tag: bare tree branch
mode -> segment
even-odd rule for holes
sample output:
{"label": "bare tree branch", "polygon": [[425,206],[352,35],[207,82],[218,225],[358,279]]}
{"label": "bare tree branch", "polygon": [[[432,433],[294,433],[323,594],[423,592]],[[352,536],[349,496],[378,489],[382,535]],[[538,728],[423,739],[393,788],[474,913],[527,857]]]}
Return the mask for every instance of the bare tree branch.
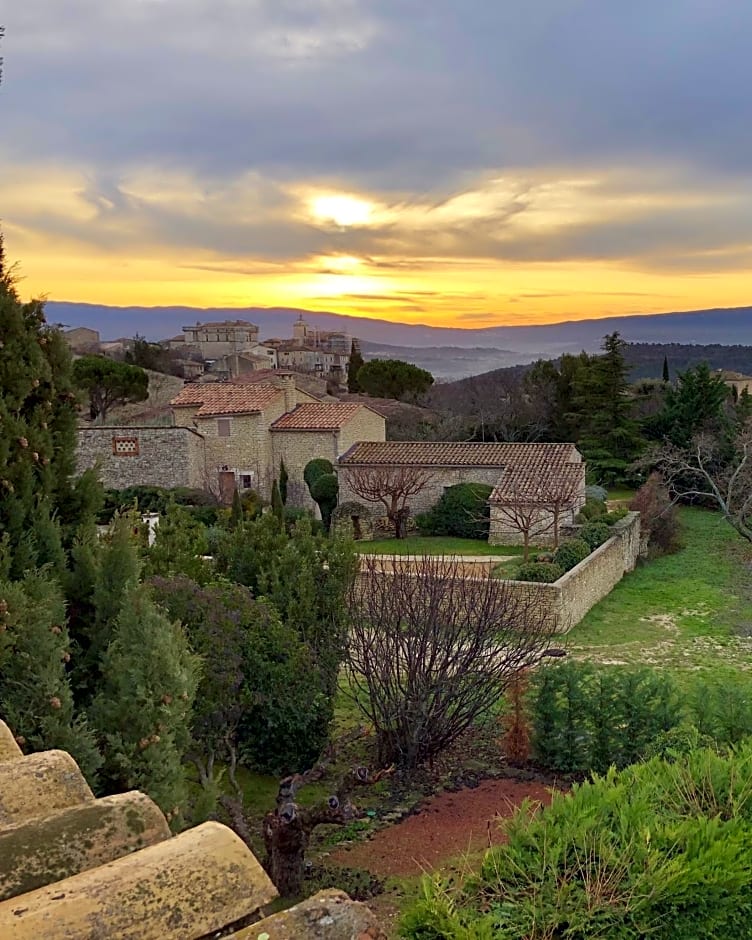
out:
{"label": "bare tree branch", "polygon": [[365,555],[360,574],[349,595],[350,651],[347,666],[356,703],[376,729],[379,763],[408,770],[440,753],[466,731],[477,717],[495,705],[518,671],[536,663],[549,645],[555,629],[554,618],[541,608],[534,592],[493,577],[466,578],[456,557],[426,556],[412,563],[397,555],[386,563]]}
{"label": "bare tree branch", "polygon": [[434,473],[428,469],[412,466],[374,466],[372,467],[346,467],[341,470],[354,493],[366,502],[379,503],[384,507],[388,520],[394,526],[396,538],[402,538],[406,533],[406,527],[409,510],[409,499],[418,494],[434,480]]}

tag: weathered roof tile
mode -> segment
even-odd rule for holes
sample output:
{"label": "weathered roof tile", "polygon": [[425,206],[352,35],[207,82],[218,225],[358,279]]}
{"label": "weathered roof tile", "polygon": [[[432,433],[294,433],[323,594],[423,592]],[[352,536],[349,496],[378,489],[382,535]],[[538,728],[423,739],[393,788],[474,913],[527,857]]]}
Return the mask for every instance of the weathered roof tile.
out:
{"label": "weathered roof tile", "polygon": [[264,384],[207,383],[187,385],[170,403],[173,407],[198,407],[197,416],[215,416],[259,413],[283,395],[283,391],[275,386]]}
{"label": "weathered roof tile", "polygon": [[500,467],[523,463],[529,466],[549,466],[581,461],[581,457],[573,443],[512,443],[416,442],[387,441],[383,442],[358,442],[338,460],[341,466],[402,465],[448,467]]}
{"label": "weathered roof tile", "polygon": [[294,410],[283,415],[270,426],[272,430],[318,431],[337,430],[354,418],[363,409],[362,405],[347,403],[306,403],[297,406]]}

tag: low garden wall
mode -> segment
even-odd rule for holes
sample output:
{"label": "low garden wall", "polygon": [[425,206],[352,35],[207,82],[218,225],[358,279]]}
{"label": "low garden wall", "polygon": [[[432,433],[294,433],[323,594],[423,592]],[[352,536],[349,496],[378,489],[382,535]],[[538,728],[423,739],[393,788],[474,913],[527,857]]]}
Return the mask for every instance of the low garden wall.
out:
{"label": "low garden wall", "polygon": [[555,618],[558,632],[564,633],[580,622],[593,606],[609,594],[626,573],[634,569],[640,550],[640,526],[639,513],[631,512],[613,526],[613,535],[581,562],[552,584],[515,581],[509,583],[527,593],[531,588],[535,591],[542,605]]}
{"label": "low garden wall", "polygon": [[[565,633],[582,620],[591,608],[610,593],[626,573],[634,569],[640,552],[640,526],[639,513],[631,512],[612,527],[613,534],[609,539],[554,583],[544,583],[510,580],[506,582],[511,591],[519,593],[521,599],[527,603],[531,600],[540,607],[542,615],[553,619],[558,633]],[[498,559],[491,556],[481,561],[464,561],[460,558],[447,559],[448,573],[468,579],[487,577]],[[391,558],[380,558],[376,567],[377,576],[388,578],[394,563]],[[363,570],[360,577],[370,577]],[[409,555],[400,561],[408,561]]]}

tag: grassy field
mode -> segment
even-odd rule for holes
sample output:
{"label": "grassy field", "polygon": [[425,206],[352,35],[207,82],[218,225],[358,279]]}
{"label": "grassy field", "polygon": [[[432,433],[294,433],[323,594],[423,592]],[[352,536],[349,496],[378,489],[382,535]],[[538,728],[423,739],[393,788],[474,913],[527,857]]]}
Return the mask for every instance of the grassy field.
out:
{"label": "grassy field", "polygon": [[682,670],[727,666],[752,671],[752,546],[742,540],[718,515],[700,509],[684,508],[680,512],[684,528],[684,547],[677,553],[642,565],[623,579],[567,636],[568,646],[573,656],[604,663],[647,664]]}
{"label": "grassy field", "polygon": [[429,554],[434,555],[445,554],[494,556],[498,555],[503,556],[522,554],[522,546],[489,545],[487,541],[440,536],[412,536],[404,539],[389,538],[356,542],[356,548],[360,553],[393,555],[410,554]]}

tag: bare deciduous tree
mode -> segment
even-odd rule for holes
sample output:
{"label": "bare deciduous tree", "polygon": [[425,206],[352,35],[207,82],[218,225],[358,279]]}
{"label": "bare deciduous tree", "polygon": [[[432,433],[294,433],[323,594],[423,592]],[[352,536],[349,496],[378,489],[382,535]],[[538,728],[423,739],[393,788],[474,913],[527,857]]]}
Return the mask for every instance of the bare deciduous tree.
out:
{"label": "bare deciduous tree", "polygon": [[553,532],[554,548],[558,547],[562,514],[577,507],[579,497],[584,494],[584,465],[573,464],[540,471],[532,475],[528,469],[523,467],[508,467],[491,498],[494,512],[508,527],[522,535],[524,561],[528,561],[531,538]]}
{"label": "bare deciduous tree", "polygon": [[366,502],[383,504],[387,518],[394,528],[396,538],[404,538],[407,530],[407,520],[409,513],[409,499],[422,491],[433,479],[433,472],[424,468],[412,466],[377,466],[373,467],[346,467],[346,479],[354,493]]}
{"label": "bare deciduous tree", "polygon": [[674,501],[700,499],[714,503],[726,521],[746,540],[752,542],[752,426],[748,425],[739,434],[734,444],[733,455],[729,458],[728,445],[711,435],[701,435],[695,438],[690,447],[685,449],[667,445],[651,453],[640,463],[658,468]]}
{"label": "bare deciduous tree", "polygon": [[441,753],[469,728],[475,719],[494,706],[519,671],[535,664],[547,649],[555,629],[554,617],[541,608],[534,592],[491,576],[466,578],[457,558],[427,555],[412,563],[397,555],[386,564],[365,555],[360,574],[349,594],[350,648],[347,664],[355,701],[376,730],[379,762],[407,771]]}

